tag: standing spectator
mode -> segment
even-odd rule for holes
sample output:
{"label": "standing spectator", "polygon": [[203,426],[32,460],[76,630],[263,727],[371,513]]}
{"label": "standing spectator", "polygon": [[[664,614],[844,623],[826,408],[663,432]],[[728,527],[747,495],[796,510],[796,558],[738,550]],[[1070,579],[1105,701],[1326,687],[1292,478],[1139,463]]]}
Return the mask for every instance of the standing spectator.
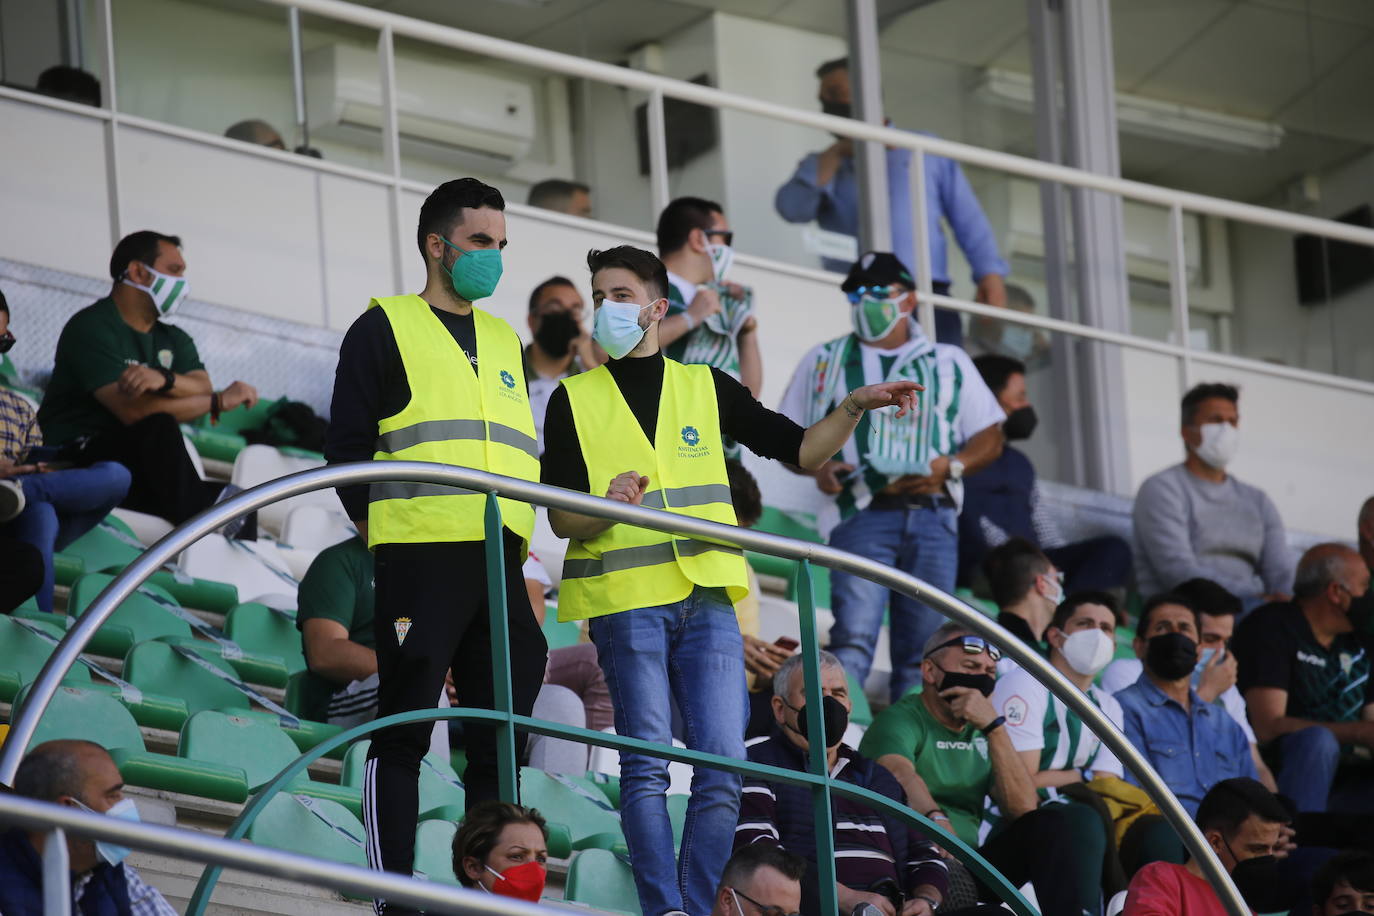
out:
{"label": "standing spectator", "polygon": [[[999,609],[998,623],[1029,646],[1040,652],[1044,651],[1044,634],[1065,595],[1061,574],[1044,553],[1031,542],[1021,538],[1012,538],[988,553],[984,561],[984,570],[993,598]],[[1017,665],[1009,657],[999,662],[999,671],[1005,673]]]}
{"label": "standing spectator", "polygon": [[[1143,661],[1143,672],[1136,682],[1115,694],[1123,710],[1125,735],[1150,762],[1190,814],[1196,814],[1203,797],[1217,783],[1236,776],[1257,778],[1246,735],[1232,718],[1217,705],[1204,701],[1192,687],[1192,675],[1199,658],[1200,614],[1181,597],[1168,593],[1150,598],[1142,608],[1133,645],[1136,656]],[[1136,783],[1135,775],[1128,773],[1125,778]]]}
{"label": "standing spectator", "polygon": [[[965,502],[959,518],[959,549],[960,581],[967,585],[987,551],[1011,537],[1022,537],[1039,546],[1064,575],[1067,591],[1117,590],[1123,593],[1132,569],[1131,547],[1120,536],[1104,535],[1068,544],[1045,508],[1033,465],[1024,453],[1009,443],[994,462],[969,479],[965,487]],[[1038,419],[1027,393],[1025,364],[1005,356],[983,355],[973,361],[1007,417],[1002,427],[1008,443],[1031,438]]]}
{"label": "standing spectator", "polygon": [[585,304],[575,285],[567,278],[555,276],[535,286],[529,301],[528,325],[533,339],[524,349],[524,364],[539,453],[543,452],[543,426],[549,398],[562,379],[594,367],[605,361],[605,354],[593,342],[584,322]]}
{"label": "standing spectator", "polygon": [[1242,483],[1225,470],[1238,449],[1238,390],[1229,384],[1199,384],[1186,393],[1181,403],[1181,434],[1187,454],[1183,463],[1156,473],[1141,484],[1134,505],[1133,517],[1139,587],[1146,594],[1167,590],[1188,579],[1200,577],[1213,580],[1239,597],[1248,610],[1269,599],[1287,599],[1292,588],[1293,564],[1281,518],[1271,499],[1261,489]]}
{"label": "standing spectator", "polygon": [[583,183],[560,179],[546,179],[531,186],[527,198],[527,205],[585,218],[591,218],[593,209],[589,186]]}
{"label": "standing spectator", "polygon": [[226,129],[225,134],[227,138],[256,145],[261,145],[280,150],[285,150],[286,146],[279,132],[269,124],[261,120],[251,119],[238,122]]}
{"label": "standing spectator", "polygon": [[[549,402],[542,482],[635,505],[658,506],[686,516],[730,524],[737,522],[723,451],[725,434],[763,456],[814,469],[843,445],[867,410],[892,404],[909,413],[920,386],[904,379],[856,389],[834,410],[807,430],[760,405],[740,383],[714,367],[682,365],[662,356],[657,329],[667,310],[668,281],[663,263],[648,251],[624,246],[588,254],[596,314],[593,334],[611,358],[606,365],[565,380]],[[671,742],[672,706],[680,711],[689,748],[743,759],[747,707],[742,642],[733,603],[747,593],[746,563],[740,551],[554,509],[549,519],[554,533],[569,538],[559,602],[559,620],[586,620],[611,692],[618,734],[666,744]],[[695,771],[678,862],[666,805],[667,761],[625,751],[621,754],[621,813],[643,912],[709,911],[738,812],[740,777],[700,766]]]}
{"label": "standing spectator", "polygon": [[773,845],[751,845],[738,848],[726,863],[710,916],[796,916],[801,906],[801,884],[806,865],[803,859]]}
{"label": "standing spectator", "polygon": [[[99,461],[87,467],[52,470],[38,456],[44,443],[31,403],[15,391],[0,387],[0,479],[17,486],[23,496],[23,510],[3,527],[4,533],[31,545],[41,553],[44,577],[36,595],[37,606],[44,612],[53,612],[54,586],[53,555],[96,526],[127,494],[131,480],[128,469],[114,461]],[[10,312],[4,295],[0,294],[0,353],[9,349],[15,339],[10,329]]]}
{"label": "standing spectator", "polygon": [[1366,851],[1350,851],[1339,854],[1328,861],[1317,871],[1312,883],[1313,916],[1345,916],[1356,913],[1374,914],[1374,855]]}
{"label": "standing spectator", "polygon": [[[1215,784],[1201,801],[1195,815],[1196,824],[1247,902],[1256,913],[1286,912],[1289,904],[1273,892],[1277,882],[1273,879],[1276,855],[1282,848],[1282,828],[1291,820],[1283,804],[1256,780],[1236,777]],[[1131,880],[1122,916],[1226,916],[1229,912],[1219,899],[1195,858],[1184,865],[1158,861],[1142,867]]]}
{"label": "standing spectator", "polygon": [[[58,804],[127,821],[139,821],[139,813],[132,798],[124,796],[124,781],[109,754],[97,743],[79,740],[46,741],[29,751],[16,772],[13,790],[19,796]],[[70,911],[105,916],[176,916],[176,912],[157,889],[146,884],[136,870],[124,861],[131,850],[109,841],[98,841],[70,831],[66,835],[68,866],[71,874]],[[12,916],[33,916],[52,911],[53,900],[44,901],[44,845],[53,838],[51,833],[14,828],[0,835],[0,912]]]}
{"label": "standing spectator", "polygon": [[662,342],[667,357],[686,364],[701,363],[716,367],[742,383],[757,398],[762,392],[762,367],[752,289],[726,281],[734,257],[733,236],[719,203],[687,196],[670,202],[658,218],[657,231],[658,252],[669,274],[669,315],[662,323]]}
{"label": "standing spectator", "polygon": [[[1367,569],[1374,573],[1374,497],[1370,497],[1362,504],[1357,521],[1357,539],[1358,549]],[[1374,589],[1352,602],[1350,618],[1361,631],[1370,636],[1374,636]]]}
{"label": "standing spectator", "polygon": [[116,461],[131,473],[131,483],[123,506],[180,524],[213,503],[223,486],[202,481],[190,457],[179,424],[208,415],[213,419],[242,405],[253,407],[259,398],[255,388],[239,380],[216,392],[191,338],[183,329],[164,323],[187,299],[186,263],[180,251],[180,238],[146,230],[127,235],[115,246],[108,269],[114,282],[110,295],[79,311],[65,324],[58,342],[53,373],[37,416],[49,446],[66,446],[83,439],[82,462]]}
{"label": "standing spectator", "polygon": [[[1006,305],[1004,278],[1010,269],[998,253],[995,235],[972,188],[958,163],[940,156],[925,155],[925,176],[932,287],[937,294],[948,295],[950,288],[944,222],[948,224],[971,266],[978,302],[996,306]],[[808,154],[775,196],[775,210],[790,223],[817,222],[821,228],[851,236],[858,236],[859,193],[852,141],[843,137],[822,152]],[[911,150],[889,147],[885,151],[893,252],[906,264],[916,264],[913,206],[910,191]],[[819,99],[823,112],[842,117],[851,117],[851,85],[847,58],[828,61],[818,68]],[[937,341],[961,347],[964,336],[959,313],[941,308],[936,310]],[[821,258],[826,269],[842,273],[848,266],[835,258]]]}
{"label": "standing spectator", "polygon": [[[416,240],[427,274],[421,293],[374,299],[347,332],[340,348],[325,455],[329,462],[415,460],[449,463],[533,481],[538,473],[535,432],[524,380],[520,340],[510,325],[473,305],[496,291],[506,239],[505,201],[498,190],[470,177],[438,185],[420,208]],[[485,536],[485,495],[404,481],[340,488],[343,507],[375,552],[376,587],[374,631],[379,677],[379,716],[434,707],[451,669],[464,706],[493,708],[494,696]],[[370,866],[409,875],[413,866],[420,762],[429,745],[431,725],[421,722],[376,731],[364,776],[364,816]],[[535,521],[532,506],[503,498],[500,503],[514,713],[529,716],[544,675],[548,645],[534,617],[521,569]],[[464,728],[468,763],[463,773],[468,807],[499,796],[495,727],[471,722]],[[517,732],[517,753],[523,753],[526,735]],[[386,906],[387,914],[410,912]]]}
{"label": "standing spectator", "polygon": [[[844,796],[832,796],[837,897],[841,913],[849,913],[862,903],[871,904],[888,916],[894,916],[903,898],[912,905],[906,916],[934,916],[948,891],[948,869],[933,843],[901,819]],[[773,782],[750,776],[744,785],[734,843],[737,849],[752,844],[774,844],[804,857],[809,866],[803,881],[802,916],[818,916],[818,887],[816,880],[815,818],[811,790],[806,786]],[[820,653],[823,715],[828,772],[834,777],[906,805],[906,794],[889,771],[842,742],[852,708],[846,673],[836,657],[825,651]],[[773,682],[772,703],[774,726],[766,738],[749,746],[750,761],[784,769],[807,771],[809,743],[802,655],[794,655],[781,666]],[[886,885],[898,896],[895,902],[878,889]]]}
{"label": "standing spectator", "polygon": [[[780,411],[803,425],[816,422],[843,401],[851,389],[892,379],[914,380],[926,386],[919,411],[910,416],[871,415],[863,420],[836,460],[828,460],[815,475],[818,488],[833,499],[822,513],[823,527],[841,519],[830,534],[830,544],[901,569],[944,591],[954,591],[957,568],[957,513],[963,497],[963,476],[977,472],[997,457],[1002,446],[1004,413],[962,349],[930,342],[912,316],[914,279],[899,259],[890,253],[867,253],[852,266],[842,288],[850,300],[854,333],[814,347],[800,362],[784,396]],[[891,610],[891,697],[894,702],[919,682],[920,648],[943,619],[934,609],[858,577],[835,571],[831,576],[834,618],[829,647],[861,685],[866,682],[885,611]]]}
{"label": "standing spectator", "polygon": [[1257,610],[1239,626],[1233,645],[1239,664],[1239,683],[1258,740],[1278,753],[1277,780],[1279,791],[1293,800],[1301,812],[1338,811],[1374,814],[1374,784],[1367,762],[1356,762],[1342,754],[1342,746],[1374,748],[1374,680],[1371,676],[1370,640],[1356,631],[1348,613],[1353,601],[1368,592],[1371,573],[1359,553],[1341,544],[1322,544],[1307,550],[1298,565],[1292,602],[1275,603]]}
{"label": "standing spectator", "polygon": [[[1099,815],[1088,806],[1055,804],[1039,807],[1035,785],[1005,726],[1007,719],[997,713],[989,699],[995,689],[998,648],[953,621],[940,627],[927,642],[921,667],[922,691],[909,693],[879,714],[861,742],[859,752],[890,770],[905,791],[909,806],[973,846],[1016,887],[1031,881],[1044,916],[1080,916],[1098,911],[1105,843]],[[1002,828],[979,845],[985,799],[990,796],[1003,816]]]}

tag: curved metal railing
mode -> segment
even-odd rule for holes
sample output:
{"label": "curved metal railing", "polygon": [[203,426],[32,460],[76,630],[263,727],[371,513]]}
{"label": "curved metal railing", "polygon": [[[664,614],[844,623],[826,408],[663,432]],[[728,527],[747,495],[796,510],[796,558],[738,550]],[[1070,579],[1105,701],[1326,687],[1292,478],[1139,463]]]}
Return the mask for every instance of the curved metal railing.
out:
{"label": "curved metal railing", "polygon": [[[999,645],[1073,712],[1133,774],[1180,836],[1233,916],[1248,916],[1248,907],[1192,819],[1149,763],[1090,699],[1033,650],[979,611],[909,575],[865,557],[817,544],[646,508],[468,468],[420,462],[394,461],[345,464],[305,471],[262,484],[207,509],[162,538],[113,579],[66,634],[43,667],[0,750],[0,782],[11,785],[19,763],[49,702],[95,632],[144,581],[193,543],[224,524],[277,501],[324,488],[392,481],[431,483],[487,493],[487,558],[495,673],[495,711],[466,710],[497,721],[501,796],[516,798],[515,726],[543,733],[645,751],[664,758],[742,771],[758,771],[758,765],[604,735],[513,715],[499,514],[497,496],[669,533],[734,545],[749,550],[851,573],[918,600]],[[833,792],[851,795],[858,790],[831,780],[825,764],[825,749],[815,744],[809,753],[810,774],[780,771],[768,777],[812,784],[816,805],[818,863],[823,912],[833,912],[834,880],[829,798]],[[799,608],[806,691],[811,697],[821,694],[816,625],[808,565],[800,581]],[[921,825],[946,847],[971,852],[952,836],[927,821]],[[807,704],[809,734],[824,734],[820,704]]]}

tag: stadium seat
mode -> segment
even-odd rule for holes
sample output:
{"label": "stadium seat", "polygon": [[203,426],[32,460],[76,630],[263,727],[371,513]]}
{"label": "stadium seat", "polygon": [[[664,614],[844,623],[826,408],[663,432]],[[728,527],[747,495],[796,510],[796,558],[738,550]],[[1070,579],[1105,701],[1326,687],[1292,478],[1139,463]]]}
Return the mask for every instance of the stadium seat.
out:
{"label": "stadium seat", "polygon": [[852,709],[849,718],[851,723],[866,728],[872,724],[874,718],[868,698],[853,674],[847,674],[849,693],[852,705]]}
{"label": "stadium seat", "polygon": [[[55,645],[33,633],[8,616],[0,615],[0,701],[12,702],[22,687],[36,678]],[[81,687],[90,686],[91,676],[83,665],[75,665],[64,677],[63,683]],[[56,621],[49,623],[34,623],[52,636],[61,638],[62,627]]]}
{"label": "stadium seat", "polygon": [[248,602],[235,606],[226,616],[225,631],[227,636],[246,650],[261,655],[273,655],[282,658],[289,676],[306,669],[300,634],[295,625],[293,611],[276,611],[261,603]]}
{"label": "stadium seat", "polygon": [[101,572],[121,570],[140,555],[144,547],[126,523],[114,516],[108,516],[94,528],[87,532],[64,549],[62,553],[82,559],[86,572]]}
{"label": "stadium seat", "polygon": [[[285,455],[274,447],[265,445],[249,445],[240,452],[235,460],[231,482],[245,489],[301,471],[323,466],[323,461]],[[340,505],[333,489],[322,489],[275,503],[258,510],[259,526],[274,535],[281,537],[286,520],[292,510],[301,506],[314,505],[329,511],[338,511]]]}
{"label": "stadium seat", "polygon": [[623,850],[625,846],[619,815],[614,808],[572,781],[567,781],[530,767],[522,767],[520,773],[520,795],[522,804],[538,809],[549,823],[549,854],[558,858],[567,858],[573,850],[594,848]]}
{"label": "stadium seat", "polygon": [[180,568],[189,575],[226,582],[236,587],[239,601],[255,601],[271,596],[282,605],[294,607],[298,583],[287,567],[285,560],[272,542],[262,540],[251,542],[231,540],[213,532],[201,539],[181,554],[179,562]]}
{"label": "stadium seat", "polygon": [[[165,638],[191,639],[194,634],[189,624],[161,606],[153,596],[175,603],[169,594],[156,585],[146,584],[121,604],[93,636],[87,646],[88,651],[104,656],[123,658],[136,642]],[[73,583],[67,611],[73,617],[81,616],[115,577],[105,573],[88,573]]]}
{"label": "stadium seat", "polygon": [[550,650],[576,645],[580,640],[580,626],[576,621],[561,622],[557,621],[557,610],[556,605],[549,605],[546,609],[545,619],[542,628]]}
{"label": "stadium seat", "polygon": [[601,910],[630,913],[639,916],[638,896],[631,868],[626,857],[601,849],[588,849],[581,852],[572,860],[567,877],[564,894],[566,900]]}
{"label": "stadium seat", "polygon": [[453,868],[452,843],[457,827],[454,821],[445,819],[428,819],[420,822],[417,828],[415,849],[414,868],[417,876],[422,876],[431,881],[455,886],[459,884]]}
{"label": "stadium seat", "polygon": [[[419,810],[421,820],[446,819],[454,821],[462,820],[465,809],[465,791],[461,779],[448,762],[428,753],[422,760],[419,778]],[[344,756],[339,785],[362,790],[365,764],[371,741],[360,740],[351,745]]]}
{"label": "stadium seat", "polygon": [[280,536],[281,543],[297,549],[320,551],[349,539],[357,534],[356,529],[339,507],[332,509],[316,504],[294,506],[287,515]]}
{"label": "stadium seat", "polygon": [[165,519],[157,516],[128,509],[117,507],[110,513],[128,527],[139,542],[146,546],[151,546],[172,530],[174,526]]}
{"label": "stadium seat", "polygon": [[[620,751],[600,746],[592,747],[589,756],[589,771],[596,776],[607,776],[619,781],[620,771]],[[691,766],[685,763],[674,761],[668,764],[670,786],[668,790],[670,794],[689,792],[693,771]],[[674,738],[673,745],[678,748],[685,748],[685,744]],[[614,733],[614,728],[607,728],[607,732]]]}
{"label": "stadium seat", "polygon": [[331,801],[280,793],[270,801],[248,829],[246,838],[253,843],[341,863],[366,867],[366,857],[364,849],[365,831],[359,819],[342,806]]}

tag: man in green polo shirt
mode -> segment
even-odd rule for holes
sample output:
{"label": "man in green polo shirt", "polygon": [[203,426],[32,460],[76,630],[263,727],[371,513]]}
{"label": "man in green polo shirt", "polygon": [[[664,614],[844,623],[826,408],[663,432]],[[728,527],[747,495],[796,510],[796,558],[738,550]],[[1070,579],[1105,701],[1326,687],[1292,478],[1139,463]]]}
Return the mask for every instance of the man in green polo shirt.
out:
{"label": "man in green polo shirt", "polygon": [[302,687],[302,714],[311,719],[349,727],[375,718],[377,705],[377,665],[374,630],[374,561],[365,541],[356,535],[321,552],[311,564],[299,587],[296,625],[302,634],[302,645],[308,668]]}
{"label": "man in green polo shirt", "polygon": [[[860,744],[860,753],[888,768],[903,786],[911,806],[971,846],[980,846],[979,852],[1016,887],[1031,881],[1043,916],[1080,916],[1098,912],[1103,854],[1102,833],[1096,813],[1085,806],[1053,804],[1040,808],[1033,779],[988,697],[994,690],[999,649],[959,624],[947,621],[924,645],[921,688],[905,695],[877,717]],[[980,837],[979,828],[988,795],[1005,815],[1006,826],[993,838]]]}

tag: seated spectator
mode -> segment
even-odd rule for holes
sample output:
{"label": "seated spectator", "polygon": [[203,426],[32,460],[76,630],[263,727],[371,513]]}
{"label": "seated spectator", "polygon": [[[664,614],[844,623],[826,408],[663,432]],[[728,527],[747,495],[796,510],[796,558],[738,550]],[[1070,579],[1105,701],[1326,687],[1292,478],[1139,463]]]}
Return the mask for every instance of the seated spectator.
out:
{"label": "seated spectator", "polygon": [[[18,766],[13,787],[15,794],[128,821],[140,820],[134,800],[124,795],[124,781],[107,751],[93,742],[78,740],[47,741],[30,750]],[[73,831],[66,834],[68,865],[72,879],[71,910],[85,914],[113,914],[117,916],[176,916],[176,912],[158,890],[146,884],[136,870],[124,861],[131,850],[108,841],[98,841]],[[43,900],[43,852],[49,833],[15,828],[0,835],[0,912],[12,916],[34,916],[51,911],[52,902]]]}
{"label": "seated spectator", "polygon": [[877,716],[858,749],[891,771],[905,791],[909,805],[972,846],[978,846],[986,798],[990,796],[1004,817],[1001,829],[980,845],[979,852],[1015,886],[1032,882],[1043,916],[1080,916],[1098,911],[1105,846],[1100,816],[1087,806],[1055,804],[1040,807],[1033,780],[989,698],[995,687],[999,649],[961,625],[950,621],[939,628],[924,646],[921,691],[909,693]]}
{"label": "seated spectator", "polygon": [[117,244],[108,267],[114,283],[110,295],[79,311],[65,325],[58,342],[53,374],[37,415],[49,446],[80,445],[81,462],[117,461],[129,470],[133,479],[123,506],[180,524],[213,503],[223,486],[202,481],[188,453],[178,424],[257,403],[256,389],[239,380],[216,392],[188,333],[163,321],[185,301],[187,284],[179,238],[145,230],[127,236]]}
{"label": "seated spectator", "polygon": [[43,584],[46,570],[43,556],[39,550],[32,545],[14,538],[0,537],[0,613],[9,614],[30,598],[36,594]]}
{"label": "seated spectator", "polygon": [[[970,320],[967,348],[971,354],[1004,356],[1036,368],[1047,364],[1050,358],[1051,343],[1047,332],[1027,326],[982,316],[973,316]],[[1034,314],[1036,310],[1035,300],[1024,287],[1010,283],[1005,283],[1006,308],[1026,314]]]}
{"label": "seated spectator", "polygon": [[1213,580],[1241,599],[1247,610],[1270,599],[1287,599],[1292,588],[1293,564],[1279,512],[1264,491],[1243,483],[1225,470],[1238,449],[1238,390],[1227,384],[1200,384],[1186,393],[1181,403],[1181,434],[1187,454],[1183,463],[1156,473],[1141,484],[1134,503],[1133,522],[1137,553],[1136,571],[1140,589],[1146,594],[1168,590],[1186,580],[1199,577]]}
{"label": "seated spectator", "polygon": [[[998,623],[1029,646],[1039,651],[1044,652],[1044,634],[1065,595],[1061,574],[1038,547],[1023,538],[1012,538],[989,552],[984,561],[984,570],[993,598],[999,609]],[[1004,673],[1016,665],[1009,657],[999,662],[999,671]]]}
{"label": "seated spectator", "polygon": [[[1222,708],[1203,700],[1192,686],[1192,676],[1199,659],[1200,614],[1180,596],[1168,593],[1149,598],[1141,613],[1132,647],[1144,666],[1138,681],[1115,694],[1124,714],[1124,732],[1134,746],[1147,758],[1189,813],[1195,815],[1204,795],[1217,783],[1240,775],[1254,780],[1257,774],[1244,731]],[[1128,781],[1137,782],[1133,774],[1125,774]]]}
{"label": "seated spectator", "polygon": [[528,193],[527,204],[534,207],[551,210],[585,218],[592,218],[592,204],[589,186],[579,182],[560,179],[548,179],[534,184]]}
{"label": "seated spectator", "polygon": [[1374,855],[1367,851],[1348,851],[1331,858],[1318,870],[1312,882],[1313,916],[1349,916],[1356,913],[1374,914]]}
{"label": "seated spectator", "polygon": [[[1236,686],[1238,667],[1235,655],[1229,648],[1241,606],[1239,599],[1214,582],[1199,577],[1182,583],[1173,590],[1173,594],[1199,613],[1200,638],[1198,662],[1192,674],[1192,687],[1205,702],[1220,704],[1243,731],[1249,744],[1260,782],[1272,791],[1276,791],[1273,774],[1260,756],[1254,732],[1248,719],[1245,702]],[[1106,692],[1114,694],[1136,682],[1142,674],[1143,664],[1139,658],[1123,658],[1112,661],[1102,673],[1099,683]]]}
{"label": "seated spectator", "polygon": [[[1374,574],[1374,497],[1370,497],[1362,505],[1357,522],[1357,543],[1359,552],[1367,568]],[[1374,590],[1352,601],[1350,617],[1357,627],[1367,635],[1374,636]]]}
{"label": "seated spectator", "polygon": [[801,907],[801,882],[806,869],[806,861],[772,844],[754,844],[738,848],[726,864],[710,916],[797,916]]}
{"label": "seated spectator", "polygon": [[1371,676],[1371,640],[1355,630],[1348,612],[1355,598],[1367,594],[1371,573],[1359,553],[1341,544],[1322,544],[1309,549],[1298,563],[1293,601],[1272,604],[1254,611],[1239,627],[1232,645],[1239,663],[1239,685],[1261,746],[1273,751],[1278,759],[1276,771],[1278,791],[1295,802],[1300,812],[1374,813],[1374,779],[1367,763],[1354,761],[1342,748],[1374,747],[1374,682]]}
{"label": "seated spectator", "polygon": [[699,198],[685,197],[672,200],[659,216],[657,234],[659,255],[667,270],[669,282],[669,314],[660,324],[660,341],[666,356],[679,362],[707,364],[721,370],[742,383],[757,398],[762,391],[762,367],[752,289],[726,281],[734,257],[733,236],[720,204]]}
{"label": "seated spectator", "polygon": [[528,325],[533,336],[532,341],[525,349],[525,372],[540,454],[543,450],[543,426],[549,398],[562,379],[600,365],[606,360],[605,354],[592,340],[583,319],[586,304],[575,285],[565,277],[554,276],[535,287],[529,299]]}
{"label": "seated spectator", "polygon": [[964,504],[959,516],[959,547],[960,583],[970,585],[975,571],[990,549],[1016,536],[1037,544],[1063,574],[1067,591],[1124,590],[1132,571],[1131,547],[1120,537],[1105,535],[1067,544],[1045,508],[1030,459],[1010,443],[1029,438],[1036,427],[1036,415],[1027,394],[1024,364],[1008,357],[984,355],[973,361],[1007,417],[1001,426],[1007,441],[999,457],[977,474],[969,477],[965,485]]}
{"label": "seated spectator", "polygon": [[39,75],[35,88],[40,94],[98,108],[102,103],[101,85],[99,79],[89,72],[73,67],[62,65],[56,65],[46,69]]}
{"label": "seated spectator", "polygon": [[[43,578],[35,598],[40,611],[54,611],[54,582],[53,555],[96,526],[125,497],[130,486],[130,471],[115,461],[100,461],[85,467],[54,470],[42,454],[43,436],[35,420],[35,409],[25,397],[7,388],[0,388],[0,479],[18,486],[23,496],[23,510],[0,529],[4,533],[29,544],[39,551],[43,565]],[[0,340],[13,341],[8,304],[0,292]]]}
{"label": "seated spectator", "polygon": [[278,131],[265,121],[254,119],[239,121],[227,128],[224,135],[228,138],[247,143],[265,146],[281,150],[287,149],[284,142]]}
{"label": "seated spectator", "polygon": [[538,902],[546,884],[547,841],[548,833],[546,822],[537,810],[499,801],[486,801],[469,810],[456,831],[452,844],[453,870],[461,885],[468,888],[479,888],[491,894]]}
{"label": "seated spectator", "polygon": [[[943,901],[948,888],[948,868],[934,845],[905,821],[838,794],[832,798],[837,896],[841,913],[849,913],[862,903],[870,903],[887,915],[932,916]],[[802,916],[819,914],[812,792],[807,786],[770,782],[750,775],[745,780],[735,841],[736,849],[754,844],[778,845],[803,857],[809,865],[803,882]],[[840,779],[903,804],[907,796],[891,773],[842,742],[852,708],[845,671],[834,655],[821,652],[821,688],[828,771]],[[786,769],[807,770],[808,733],[803,658],[795,654],[782,665],[773,681],[772,710],[775,725],[768,737],[748,747],[749,760]]]}
{"label": "seated spectator", "polygon": [[[1288,910],[1288,903],[1274,893],[1277,884],[1272,878],[1276,853],[1282,849],[1281,830],[1290,820],[1287,810],[1275,796],[1254,779],[1230,778],[1214,785],[1198,805],[1195,817],[1198,827],[1250,907],[1259,914]],[[1195,858],[1184,865],[1160,861],[1142,867],[1131,880],[1122,916],[1226,916],[1229,912],[1219,899]]]}

